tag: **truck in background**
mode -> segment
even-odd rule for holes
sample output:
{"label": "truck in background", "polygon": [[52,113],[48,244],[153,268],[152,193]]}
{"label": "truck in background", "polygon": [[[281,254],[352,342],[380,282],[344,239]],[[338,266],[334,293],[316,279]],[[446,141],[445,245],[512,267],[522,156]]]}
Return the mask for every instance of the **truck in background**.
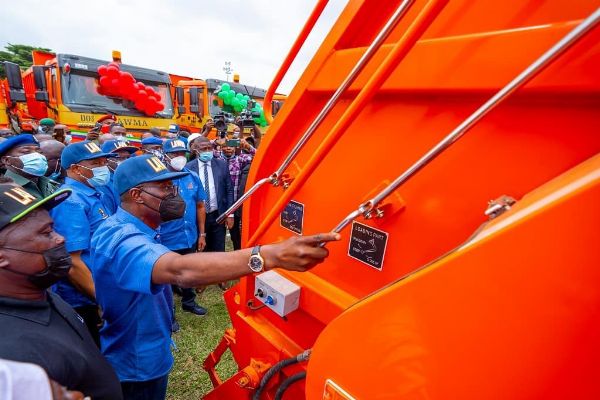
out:
{"label": "truck in background", "polygon": [[120,63],[121,70],[132,74],[134,78],[157,91],[161,96],[164,109],[152,116],[147,116],[140,111],[127,105],[122,99],[98,94],[98,67],[110,62],[72,54],[57,54],[39,51],[33,51],[33,66],[23,72],[21,85],[9,76],[9,85],[12,91],[25,94],[25,98],[12,99],[21,108],[26,105],[27,115],[36,120],[47,117],[53,118],[57,122],[68,126],[75,140],[83,140],[89,130],[103,114],[115,114],[120,122],[128,131],[131,142],[139,142],[141,133],[155,127],[165,131],[171,123],[175,123],[171,89],[171,81],[169,73]]}

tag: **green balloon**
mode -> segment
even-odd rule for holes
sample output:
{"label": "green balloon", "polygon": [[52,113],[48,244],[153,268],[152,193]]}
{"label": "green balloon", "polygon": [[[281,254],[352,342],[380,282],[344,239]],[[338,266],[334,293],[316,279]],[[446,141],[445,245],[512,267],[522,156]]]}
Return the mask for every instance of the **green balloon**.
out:
{"label": "green balloon", "polygon": [[223,83],[221,86],[221,91],[227,92],[227,91],[231,90],[231,88],[229,84],[227,83]]}
{"label": "green balloon", "polygon": [[235,107],[239,107],[240,105],[239,99],[238,98],[234,98],[231,100],[231,104],[235,109]]}
{"label": "green balloon", "polygon": [[250,100],[250,96],[248,95],[244,95],[243,98],[244,96],[244,100],[249,101]]}
{"label": "green balloon", "polygon": [[230,101],[235,97],[235,91],[231,90],[230,89],[227,93],[227,97],[231,100]]}
{"label": "green balloon", "polygon": [[225,96],[227,97],[224,97],[223,101],[225,105],[230,105],[231,103],[231,98],[229,96]]}
{"label": "green balloon", "polygon": [[241,100],[242,98],[243,100],[244,95],[242,93],[238,93],[237,92],[236,97]]}
{"label": "green balloon", "polygon": [[218,94],[218,97],[222,99],[225,99],[227,96],[226,92],[222,91],[221,90]]}

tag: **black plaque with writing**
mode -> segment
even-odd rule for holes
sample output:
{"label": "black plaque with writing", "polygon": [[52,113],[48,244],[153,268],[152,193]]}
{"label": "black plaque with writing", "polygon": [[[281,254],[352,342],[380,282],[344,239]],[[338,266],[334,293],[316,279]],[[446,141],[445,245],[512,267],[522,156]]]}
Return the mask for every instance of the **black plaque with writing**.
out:
{"label": "black plaque with writing", "polygon": [[304,205],[298,202],[291,200],[287,205],[280,215],[280,222],[281,226],[293,232],[298,234],[302,234],[303,230]]}
{"label": "black plaque with writing", "polygon": [[378,270],[382,270],[388,237],[388,233],[384,232],[363,224],[357,222],[353,222],[351,235],[349,244],[348,255]]}

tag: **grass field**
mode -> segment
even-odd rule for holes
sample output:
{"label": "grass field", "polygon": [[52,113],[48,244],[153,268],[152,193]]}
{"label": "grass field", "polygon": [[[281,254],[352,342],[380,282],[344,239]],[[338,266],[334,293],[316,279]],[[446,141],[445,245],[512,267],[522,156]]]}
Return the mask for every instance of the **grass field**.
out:
{"label": "grass field", "polygon": [[[190,313],[182,312],[180,302],[181,298],[175,295],[176,305],[176,317],[182,329],[173,335],[178,350],[174,352],[175,364],[170,374],[167,400],[199,399],[213,388],[208,376],[201,366],[206,357],[215,347],[220,340],[225,329],[230,327],[230,320],[222,297],[223,293],[219,287],[212,285],[196,297],[197,303],[208,309],[208,314],[202,318]],[[219,375],[227,378],[237,371],[237,366],[227,351],[218,367]]]}

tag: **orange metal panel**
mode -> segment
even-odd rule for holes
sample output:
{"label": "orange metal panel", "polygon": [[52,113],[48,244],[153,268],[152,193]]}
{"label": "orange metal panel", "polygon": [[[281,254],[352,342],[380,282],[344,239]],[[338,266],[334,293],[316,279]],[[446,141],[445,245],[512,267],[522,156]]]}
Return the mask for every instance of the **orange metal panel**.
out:
{"label": "orange metal panel", "polygon": [[487,226],[477,236],[448,256],[407,278],[371,296],[347,311],[327,326],[316,342],[308,368],[307,399],[322,399],[326,380],[330,379],[358,399],[590,399],[600,397],[599,365],[595,361],[600,354],[600,293],[597,289],[600,272],[599,232],[600,220],[600,154],[525,197],[510,210]]}
{"label": "orange metal panel", "polygon": [[[359,220],[390,235],[381,271],[348,256],[349,230],[342,231],[343,241],[327,245],[331,257],[308,273],[281,273],[301,286],[300,308],[282,319],[266,308],[255,310],[246,305],[253,297],[254,278],[243,278],[228,296],[227,304],[237,336],[232,352],[241,369],[255,359],[272,364],[316,344],[317,355],[311,360],[308,375],[309,398],[322,398],[327,377],[355,398],[410,398],[408,394],[441,398],[465,398],[468,383],[485,398],[493,388],[501,399],[501,385],[518,390],[516,371],[525,376],[525,365],[542,368],[545,360],[539,343],[553,344],[572,351],[576,341],[542,337],[541,331],[520,341],[510,335],[524,335],[528,312],[532,314],[532,329],[548,328],[548,321],[531,310],[526,292],[511,300],[511,290],[524,290],[504,277],[499,260],[511,262],[509,271],[531,286],[545,264],[557,269],[573,249],[575,262],[599,261],[590,255],[593,224],[581,217],[569,219],[565,204],[546,204],[521,219],[527,223],[512,225],[486,239],[485,252],[475,257],[475,248],[462,249],[465,266],[447,253],[466,241],[488,219],[484,214],[488,201],[506,194],[525,204],[538,190],[559,191],[548,182],[600,153],[600,77],[600,29],[596,28],[555,62],[478,123],[470,132],[396,191],[391,199],[394,210],[381,219]],[[339,221],[413,164],[460,123],[597,7],[594,1],[450,1],[412,49],[326,152],[316,151],[427,2],[418,0],[349,90],[326,117],[287,169],[289,190],[267,184],[254,193],[243,208],[243,242],[269,243],[295,234],[280,225],[278,210],[290,199],[304,204],[303,234],[331,230]],[[264,139],[250,171],[249,184],[273,174],[401,1],[351,0],[303,74]],[[396,295],[385,307],[367,306],[381,295],[368,296],[435,259],[440,259],[434,280],[405,296]],[[543,282],[531,289],[538,296],[558,296],[548,303],[557,307],[566,301],[549,281],[557,277],[542,274]],[[494,310],[503,312],[501,322],[474,303],[475,312],[467,313],[476,293]],[[498,341],[504,334],[512,347],[505,357],[487,341]],[[590,207],[591,198],[574,192],[569,194],[573,207]],[[412,346],[412,331],[433,337],[427,347]],[[462,364],[460,353],[444,347],[451,344],[465,352],[475,349],[468,366]],[[562,230],[549,248],[537,239],[549,236],[552,225]],[[455,302],[448,299],[452,291],[444,289],[444,278],[462,292]],[[498,367],[480,368],[486,357],[499,355]],[[527,357],[524,365],[510,366],[517,351]],[[463,275],[454,272],[466,267],[473,276],[461,287]],[[566,285],[579,284],[572,274],[562,268]],[[495,384],[486,389],[484,371],[495,376]],[[541,383],[524,389],[522,398],[539,390]],[[547,384],[553,380],[542,372],[531,375]],[[596,393],[588,383],[573,393]],[[564,320],[574,322],[584,314],[576,310]],[[450,382],[463,375],[480,381]],[[575,245],[573,236],[580,230],[585,237]],[[556,349],[552,349],[554,368],[560,364]],[[301,398],[297,385],[287,398]],[[506,289],[491,285],[495,278],[506,284]],[[558,184],[567,187],[573,179],[564,177]],[[529,352],[522,349],[525,344],[539,346]],[[462,342],[459,335],[473,331],[483,335],[466,335]],[[598,225],[597,211],[590,211],[594,223]],[[351,344],[360,349],[359,357],[351,351]],[[426,357],[432,350],[436,355],[433,361]],[[444,330],[453,334],[444,342]],[[500,307],[508,298],[511,308]],[[415,378],[399,382],[397,376]],[[302,185],[293,181],[303,176]]]}

